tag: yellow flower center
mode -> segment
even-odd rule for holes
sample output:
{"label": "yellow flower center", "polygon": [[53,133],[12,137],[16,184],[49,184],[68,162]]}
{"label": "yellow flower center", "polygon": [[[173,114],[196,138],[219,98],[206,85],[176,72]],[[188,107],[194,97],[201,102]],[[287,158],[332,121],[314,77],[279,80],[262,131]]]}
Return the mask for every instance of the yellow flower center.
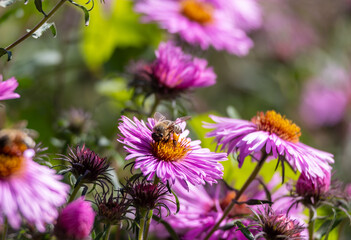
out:
{"label": "yellow flower center", "polygon": [[268,111],[264,114],[263,112],[259,112],[256,116],[251,119],[252,122],[257,125],[258,130],[264,131],[276,134],[278,136],[282,139],[288,141],[295,143],[299,142],[299,138],[301,135],[300,128],[290,120],[272,110],[273,111]]}
{"label": "yellow flower center", "polygon": [[0,148],[0,178],[5,178],[10,176],[20,171],[23,165],[24,160],[23,153],[27,148],[28,147],[24,144],[11,144],[11,146],[7,145],[3,146],[5,147]]}
{"label": "yellow flower center", "polygon": [[152,150],[153,155],[157,157],[160,160],[169,162],[172,161],[178,161],[182,159],[191,149],[189,145],[189,141],[186,139],[180,139],[180,141],[177,137],[176,139],[171,139],[166,142],[162,141],[157,142],[153,141],[151,144]]}
{"label": "yellow flower center", "polygon": [[213,6],[207,3],[201,2],[197,0],[184,0],[180,3],[182,8],[181,13],[189,19],[193,21],[197,22],[201,24],[205,24],[211,22],[212,20]]}

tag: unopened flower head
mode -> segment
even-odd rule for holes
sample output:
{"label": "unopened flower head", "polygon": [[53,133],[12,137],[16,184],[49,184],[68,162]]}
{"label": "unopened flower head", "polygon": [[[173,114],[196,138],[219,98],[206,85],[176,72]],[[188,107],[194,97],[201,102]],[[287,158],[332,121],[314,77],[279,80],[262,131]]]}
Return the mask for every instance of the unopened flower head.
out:
{"label": "unopened flower head", "polygon": [[89,235],[93,227],[95,215],[94,211],[91,206],[90,202],[85,201],[82,197],[70,203],[64,208],[62,210],[57,220],[54,231],[56,236],[59,240],[82,240],[89,239]]}
{"label": "unopened flower head", "polygon": [[150,64],[142,64],[134,68],[135,76],[131,85],[135,87],[137,92],[143,92],[146,94],[155,93],[160,99],[173,99],[187,91],[202,87],[206,87],[215,84],[216,80],[216,75],[211,67],[208,67],[206,59],[195,58],[188,54],[184,53],[180,47],[176,47],[173,43],[169,42],[165,43],[164,42],[159,45],[159,47],[156,51],[156,60]]}
{"label": "unopened flower head", "polygon": [[224,50],[240,56],[246,55],[253,44],[251,40],[246,33],[249,29],[255,28],[259,26],[261,22],[260,11],[255,0],[235,0],[231,1],[221,0],[141,0],[136,4],[135,11],[145,14],[142,19],[147,22],[153,21],[158,22],[162,29],[166,29],[173,34],[178,34],[185,41],[192,45],[198,45],[203,49],[207,49],[211,46],[218,50]]}
{"label": "unopened flower head", "polygon": [[131,203],[134,208],[141,210],[156,210],[157,214],[161,214],[161,208],[165,209],[169,214],[169,208],[167,202],[173,202],[170,199],[170,193],[166,185],[160,182],[159,183],[155,183],[147,181],[146,178],[138,178],[134,179],[130,179],[124,187],[123,190],[125,192],[132,198]]}
{"label": "unopened flower head", "polygon": [[109,179],[110,174],[108,173],[109,163],[106,158],[99,157],[96,153],[89,149],[84,146],[83,147],[77,146],[75,149],[69,148],[69,152],[67,156],[62,155],[60,159],[68,162],[70,165],[66,171],[71,173],[77,178],[75,179],[79,179],[85,183],[95,183],[96,181],[100,182],[111,182],[110,177]]}
{"label": "unopened flower head", "polygon": [[239,152],[238,159],[239,163],[239,167],[241,167],[246,157],[250,155],[257,155],[262,153],[278,158],[282,161],[286,161],[293,169],[302,172],[309,178],[324,177],[326,172],[331,170],[330,164],[334,162],[332,154],[315,149],[304,144],[299,141],[301,134],[300,128],[291,121],[274,111],[267,111],[266,113],[260,112],[250,121],[232,119],[223,117],[209,116],[217,123],[211,124],[206,124],[206,127],[216,129],[206,135],[209,137],[214,137],[220,146],[222,144],[222,150],[226,149],[230,153],[235,153]]}
{"label": "unopened flower head", "polygon": [[259,210],[256,214],[255,221],[258,225],[255,230],[259,233],[255,236],[259,236],[254,239],[267,239],[271,240],[286,239],[297,239],[301,240],[305,238],[302,233],[305,228],[298,220],[292,219],[286,214],[278,213],[268,206],[266,206],[263,211]]}
{"label": "unopened flower head", "polygon": [[70,110],[64,112],[60,124],[65,128],[66,128],[71,132],[78,135],[82,133],[84,133],[90,130],[94,124],[91,114],[88,112],[86,112],[82,109],[71,108]]}
{"label": "unopened flower head", "polygon": [[177,139],[172,139],[168,141],[163,141],[155,142],[152,137],[153,128],[155,125],[155,119],[149,118],[147,122],[141,121],[136,118],[132,120],[123,115],[119,125],[119,129],[122,135],[118,140],[125,145],[125,148],[128,153],[126,160],[135,159],[134,164],[134,168],[139,169],[146,176],[148,180],[152,180],[155,175],[164,183],[168,181],[171,185],[178,181],[187,189],[188,183],[195,185],[209,183],[215,183],[217,179],[221,179],[223,175],[223,166],[218,162],[227,160],[226,153],[212,153],[209,149],[201,148],[200,141],[193,141],[187,137],[189,131],[185,129],[186,122],[179,124],[182,129],[182,133],[175,135]]}
{"label": "unopened flower head", "polygon": [[0,100],[5,100],[18,98],[21,96],[13,91],[18,87],[18,83],[16,79],[13,77],[5,81],[2,81],[3,79],[2,75],[0,73]]}
{"label": "unopened flower head", "polygon": [[129,224],[129,219],[126,215],[130,212],[129,208],[131,204],[130,198],[128,199],[126,194],[124,191],[118,190],[115,191],[111,190],[111,191],[103,189],[103,193],[97,193],[95,196],[95,203],[98,209],[97,218],[100,221],[106,224],[117,225],[121,225],[124,220]]}
{"label": "unopened flower head", "polygon": [[34,226],[40,231],[45,231],[45,223],[53,223],[58,214],[57,208],[65,203],[67,195],[69,190],[69,186],[59,181],[63,176],[56,175],[55,171],[45,166],[40,165],[32,160],[35,154],[34,150],[29,148],[32,143],[29,136],[19,130],[4,129],[0,131],[0,189],[3,197],[0,203],[0,210],[2,214],[0,218],[0,224],[3,224],[6,218],[13,229],[18,229],[23,219],[26,223]]}
{"label": "unopened flower head", "polygon": [[301,196],[319,196],[324,194],[328,192],[330,187],[331,181],[331,176],[329,172],[326,172],[325,176],[322,178],[319,177],[315,178],[310,178],[310,179],[305,176],[305,174],[301,174],[296,184],[296,192]]}

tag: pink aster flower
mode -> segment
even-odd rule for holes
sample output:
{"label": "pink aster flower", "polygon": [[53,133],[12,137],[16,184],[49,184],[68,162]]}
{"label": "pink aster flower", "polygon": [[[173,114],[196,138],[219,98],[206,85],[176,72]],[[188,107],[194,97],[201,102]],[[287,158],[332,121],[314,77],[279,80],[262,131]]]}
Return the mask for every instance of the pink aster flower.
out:
{"label": "pink aster flower", "polygon": [[121,121],[118,127],[122,135],[118,140],[125,145],[125,148],[128,153],[126,160],[135,159],[134,166],[135,169],[140,169],[149,181],[156,175],[164,184],[168,181],[172,184],[178,182],[188,189],[187,183],[194,185],[209,183],[216,183],[216,179],[221,179],[223,175],[223,166],[218,162],[227,160],[226,153],[212,153],[209,149],[201,148],[199,140],[193,141],[187,137],[189,131],[185,129],[186,122],[182,122],[179,126],[182,128],[183,132],[177,135],[177,139],[155,142],[152,137],[152,132],[155,122],[155,118],[149,118],[147,122],[141,121],[134,117],[132,120],[122,115]]}
{"label": "pink aster flower", "polygon": [[3,79],[2,75],[0,75],[0,100],[14,99],[20,97],[20,95],[16,93],[14,93],[14,90],[18,87],[18,83],[16,79],[13,77],[5,81],[2,81]]}
{"label": "pink aster flower", "polygon": [[302,92],[301,102],[299,110],[300,112],[300,116],[309,127],[314,128],[324,126],[333,126],[341,122],[345,115],[348,106],[351,102],[351,73],[339,66],[329,65],[317,76],[307,82]]}
{"label": "pink aster flower", "polygon": [[161,27],[168,30],[171,34],[179,34],[182,39],[193,45],[199,45],[203,49],[207,49],[211,46],[218,50],[225,50],[233,54],[241,56],[247,54],[253,43],[246,33],[248,29],[259,27],[261,21],[259,8],[254,0],[247,1],[235,0],[231,1],[223,0],[139,0],[135,7],[136,11],[144,14],[143,20],[147,22],[154,21],[158,22]]}
{"label": "pink aster flower", "polygon": [[45,166],[40,165],[32,160],[35,151],[27,148],[24,133],[20,133],[15,131],[9,133],[9,131],[1,130],[0,135],[0,210],[1,214],[0,219],[0,225],[4,224],[4,218],[6,218],[11,226],[16,230],[20,227],[22,219],[27,223],[34,226],[40,231],[45,231],[45,223],[52,223],[57,217],[58,213],[57,208],[65,203],[69,189],[68,185],[58,181],[63,177],[55,174],[55,171]]}
{"label": "pink aster flower", "polygon": [[239,153],[238,158],[240,168],[246,157],[252,154],[256,154],[264,153],[279,159],[283,163],[284,160],[295,170],[302,172],[309,178],[324,177],[326,172],[332,170],[329,164],[334,162],[332,154],[315,149],[299,142],[299,138],[301,134],[300,128],[289,120],[274,111],[268,111],[259,113],[249,121],[233,119],[223,117],[209,116],[217,123],[211,124],[206,124],[206,128],[215,128],[212,132],[208,133],[209,138],[214,136],[219,145],[222,145],[222,150],[226,149],[230,153]]}
{"label": "pink aster flower", "polygon": [[135,76],[132,84],[131,85],[143,92],[147,94],[154,93],[161,98],[174,98],[184,92],[198,88],[212,86],[216,81],[216,75],[211,67],[207,67],[207,61],[204,59],[197,58],[183,52],[180,47],[176,47],[173,43],[169,42],[166,43],[162,42],[159,46],[155,53],[156,59],[152,64],[143,64],[135,67]]}
{"label": "pink aster flower", "polygon": [[79,240],[88,239],[90,233],[93,227],[95,215],[95,213],[91,206],[90,202],[84,201],[83,197],[82,197],[68,204],[61,212],[57,220],[55,227],[55,233],[56,237],[60,240]]}

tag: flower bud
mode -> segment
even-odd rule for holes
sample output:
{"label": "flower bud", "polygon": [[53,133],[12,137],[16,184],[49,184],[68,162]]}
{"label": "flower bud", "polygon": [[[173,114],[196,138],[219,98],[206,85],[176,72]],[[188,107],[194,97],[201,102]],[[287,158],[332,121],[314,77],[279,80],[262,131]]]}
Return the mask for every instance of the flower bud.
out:
{"label": "flower bud", "polygon": [[331,177],[329,172],[326,172],[324,178],[318,178],[320,177],[314,178],[307,178],[305,174],[301,174],[296,184],[296,192],[301,196],[314,196],[323,194],[329,191],[331,181]]}
{"label": "flower bud", "polygon": [[89,235],[93,227],[95,215],[90,203],[86,201],[82,198],[80,198],[68,204],[61,212],[57,220],[54,231],[57,239],[62,240],[78,240],[89,239]]}

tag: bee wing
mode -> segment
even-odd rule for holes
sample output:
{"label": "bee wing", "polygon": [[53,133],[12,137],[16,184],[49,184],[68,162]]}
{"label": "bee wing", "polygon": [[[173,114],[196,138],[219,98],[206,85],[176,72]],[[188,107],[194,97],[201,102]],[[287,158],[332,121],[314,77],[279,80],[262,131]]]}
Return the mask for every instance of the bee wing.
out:
{"label": "bee wing", "polygon": [[163,121],[167,118],[165,116],[158,112],[155,112],[154,117],[155,121],[158,122]]}
{"label": "bee wing", "polygon": [[183,116],[185,117],[181,117],[177,119],[177,120],[173,123],[178,124],[182,122],[184,122],[192,118],[190,117],[192,116]]}

